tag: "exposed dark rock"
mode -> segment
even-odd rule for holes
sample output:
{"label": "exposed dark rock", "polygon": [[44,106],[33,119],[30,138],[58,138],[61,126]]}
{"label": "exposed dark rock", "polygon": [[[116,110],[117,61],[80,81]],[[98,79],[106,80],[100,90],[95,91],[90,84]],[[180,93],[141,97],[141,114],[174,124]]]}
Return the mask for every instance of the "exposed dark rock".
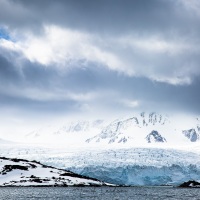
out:
{"label": "exposed dark rock", "polygon": [[16,169],[23,170],[27,171],[28,169],[28,167],[27,166],[17,165],[5,165],[2,171],[2,173],[7,172],[9,172]]}
{"label": "exposed dark rock", "polygon": [[29,164],[31,167],[32,168],[36,168],[37,166],[33,164],[29,163]]}
{"label": "exposed dark rock", "polygon": [[33,182],[42,183],[43,181],[41,179],[37,178],[30,180]]}
{"label": "exposed dark rock", "polygon": [[196,129],[190,129],[188,130],[183,130],[182,133],[192,142],[196,142],[199,138],[199,136],[195,130]]}
{"label": "exposed dark rock", "polygon": [[148,143],[155,142],[166,142],[166,139],[163,137],[161,137],[163,136],[159,134],[158,131],[153,130],[151,133],[146,136],[146,139]]}
{"label": "exposed dark rock", "polygon": [[88,179],[92,180],[97,181],[99,180],[95,178],[90,178],[87,176],[76,174],[72,172],[68,173],[64,173],[59,175],[62,176],[66,176],[75,177],[87,179],[90,180]]}
{"label": "exposed dark rock", "polygon": [[121,138],[118,142],[119,143],[126,143],[127,142],[127,138],[125,137]]}
{"label": "exposed dark rock", "polygon": [[200,182],[198,182],[193,180],[191,181],[185,182],[178,186],[181,187],[200,187]]}
{"label": "exposed dark rock", "polygon": [[12,159],[8,159],[14,162],[18,162],[22,161],[23,162],[27,162],[27,160],[23,159],[11,158]]}
{"label": "exposed dark rock", "polygon": [[30,178],[39,178],[33,175],[31,175]]}

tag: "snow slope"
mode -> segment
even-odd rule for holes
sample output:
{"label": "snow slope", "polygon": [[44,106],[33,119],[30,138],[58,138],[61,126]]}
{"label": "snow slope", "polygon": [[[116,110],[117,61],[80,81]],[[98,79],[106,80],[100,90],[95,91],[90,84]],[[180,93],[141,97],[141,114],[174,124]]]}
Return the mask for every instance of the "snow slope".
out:
{"label": "snow slope", "polygon": [[29,161],[22,159],[11,159],[3,157],[0,157],[0,186],[70,186],[83,185],[87,186],[92,185],[98,185],[96,186],[106,185],[106,184],[100,181],[86,177],[73,173],[69,171],[59,169],[52,167],[47,166],[35,161]]}
{"label": "snow slope", "polygon": [[24,138],[21,138],[21,142],[44,143],[50,143],[69,144],[77,143],[80,144],[84,144],[86,139],[89,137],[91,137],[95,134],[99,133],[101,130],[105,125],[105,121],[101,120],[92,120],[90,121],[84,120],[82,121],[73,121],[67,122],[63,124],[52,124],[45,126],[42,127],[27,134],[26,134]]}

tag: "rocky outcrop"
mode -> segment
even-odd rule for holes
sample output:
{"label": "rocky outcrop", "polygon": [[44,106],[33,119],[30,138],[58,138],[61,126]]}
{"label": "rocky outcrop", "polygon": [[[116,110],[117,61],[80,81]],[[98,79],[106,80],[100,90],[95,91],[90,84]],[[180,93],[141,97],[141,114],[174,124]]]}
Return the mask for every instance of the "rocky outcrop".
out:
{"label": "rocky outcrop", "polygon": [[157,142],[166,142],[166,139],[160,135],[157,131],[153,130],[151,133],[146,136],[146,139],[148,143]]}
{"label": "rocky outcrop", "polygon": [[42,164],[36,161],[30,161],[22,159],[13,159],[2,157],[0,157],[0,186],[100,186],[105,185],[107,184],[96,179],[87,177],[88,176],[79,175],[70,171],[59,169],[45,165]]}
{"label": "rocky outcrop", "polygon": [[180,187],[184,187],[197,188],[197,187],[200,188],[200,182],[194,181],[195,180],[192,180],[185,182],[178,186]]}

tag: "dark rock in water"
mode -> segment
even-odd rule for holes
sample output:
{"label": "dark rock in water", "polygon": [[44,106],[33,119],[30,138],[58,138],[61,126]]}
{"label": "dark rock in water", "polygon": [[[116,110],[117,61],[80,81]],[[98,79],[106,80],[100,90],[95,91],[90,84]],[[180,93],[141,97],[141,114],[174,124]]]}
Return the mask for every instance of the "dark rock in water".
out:
{"label": "dark rock in water", "polygon": [[189,182],[185,182],[178,186],[181,187],[192,187],[190,188],[195,187],[199,187],[200,189],[200,182],[194,181],[187,181]]}

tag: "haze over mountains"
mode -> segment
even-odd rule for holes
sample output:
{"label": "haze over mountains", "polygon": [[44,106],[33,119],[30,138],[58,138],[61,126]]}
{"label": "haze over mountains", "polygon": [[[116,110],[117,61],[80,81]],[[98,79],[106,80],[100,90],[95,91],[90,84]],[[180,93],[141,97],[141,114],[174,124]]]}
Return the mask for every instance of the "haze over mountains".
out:
{"label": "haze over mountains", "polygon": [[88,120],[68,122],[62,126],[56,125],[50,125],[31,132],[27,134],[24,138],[24,140],[40,143],[60,143],[86,145],[112,145],[137,146],[142,146],[151,144],[155,145],[159,144],[164,146],[168,145],[174,147],[184,145],[188,145],[198,143],[200,138],[200,118],[196,117],[184,116],[169,116],[165,114],[161,114],[154,112],[143,112],[129,117],[125,117],[121,119],[112,120]]}

